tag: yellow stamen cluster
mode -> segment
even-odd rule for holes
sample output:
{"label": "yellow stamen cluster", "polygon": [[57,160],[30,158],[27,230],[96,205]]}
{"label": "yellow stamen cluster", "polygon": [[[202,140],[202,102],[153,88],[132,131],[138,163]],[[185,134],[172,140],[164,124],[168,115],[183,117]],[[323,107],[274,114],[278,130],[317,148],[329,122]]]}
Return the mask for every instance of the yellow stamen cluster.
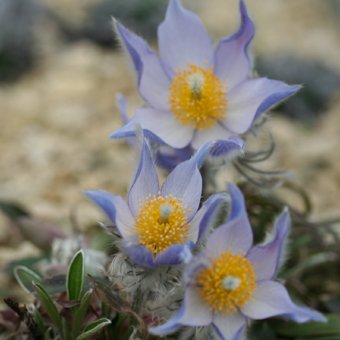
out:
{"label": "yellow stamen cluster", "polygon": [[212,69],[207,70],[202,67],[190,64],[187,69],[178,71],[175,76],[169,90],[170,94],[169,99],[170,110],[180,122],[184,125],[199,129],[209,128],[215,124],[225,116],[227,108],[226,93],[225,88],[219,78],[213,74]]}
{"label": "yellow stamen cluster", "polygon": [[135,220],[135,224],[136,232],[139,237],[139,243],[147,248],[155,255],[162,252],[170,246],[176,244],[184,244],[188,238],[189,228],[186,211],[180,200],[170,195],[164,197],[160,195],[149,198],[140,209],[138,215]]}
{"label": "yellow stamen cluster", "polygon": [[208,303],[214,311],[223,312],[228,314],[235,312],[238,308],[246,303],[252,296],[256,287],[256,279],[253,267],[252,266],[248,259],[241,255],[233,255],[230,251],[225,252],[218,258],[213,261],[210,267],[204,269],[198,273],[197,279],[198,288],[202,299]]}

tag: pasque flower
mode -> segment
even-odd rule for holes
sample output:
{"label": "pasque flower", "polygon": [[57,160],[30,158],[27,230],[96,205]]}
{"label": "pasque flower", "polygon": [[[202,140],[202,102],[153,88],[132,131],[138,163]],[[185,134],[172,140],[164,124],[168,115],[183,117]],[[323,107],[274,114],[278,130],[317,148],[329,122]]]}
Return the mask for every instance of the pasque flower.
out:
{"label": "pasque flower", "polygon": [[278,270],[282,258],[282,254],[287,237],[289,225],[289,215],[286,209],[276,221],[271,239],[263,244],[252,246],[253,236],[246,212],[244,200],[242,194],[236,186],[230,184],[229,189],[232,198],[231,211],[227,222],[216,229],[208,238],[205,250],[202,254],[192,258],[186,270],[186,279],[187,283],[183,303],[177,314],[164,324],[150,329],[151,333],[158,335],[170,333],[182,325],[191,326],[205,326],[212,325],[221,339],[238,339],[245,329],[248,319],[260,320],[273,316],[282,315],[299,322],[314,321],[325,321],[324,317],[318,312],[297,305],[292,302],[285,287],[273,279]]}
{"label": "pasque flower", "polygon": [[144,40],[127,29],[120,22],[115,22],[116,32],[133,63],[136,73],[139,92],[147,106],[137,110],[130,122],[112,134],[112,138],[125,138],[134,134],[134,126],[136,122],[140,124],[147,135],[176,149],[191,147],[196,150],[202,145],[211,140],[219,140],[219,152],[222,152],[225,145],[227,151],[236,147],[242,148],[243,144],[239,137],[250,129],[256,119],[264,112],[297,91],[301,86],[290,86],[282,82],[265,78],[251,78],[252,65],[248,54],[248,47],[254,35],[254,25],[248,14],[244,1],[240,1],[241,24],[239,30],[231,36],[222,38],[215,48],[198,16],[182,7],[180,0],[170,0],[165,19],[158,28],[159,55],[152,50]]}
{"label": "pasque flower", "polygon": [[139,163],[126,202],[122,198],[101,190],[91,191],[86,191],[85,194],[100,207],[101,207],[116,227],[122,237],[122,249],[134,263],[144,267],[177,264],[181,262],[181,253],[185,245],[191,245],[195,244],[210,222],[220,204],[225,198],[225,194],[217,194],[212,196],[198,209],[200,204],[202,191],[202,178],[199,170],[213,143],[203,145],[191,159],[179,164],[169,175],[160,189],[156,171],[147,141],[143,137]]}

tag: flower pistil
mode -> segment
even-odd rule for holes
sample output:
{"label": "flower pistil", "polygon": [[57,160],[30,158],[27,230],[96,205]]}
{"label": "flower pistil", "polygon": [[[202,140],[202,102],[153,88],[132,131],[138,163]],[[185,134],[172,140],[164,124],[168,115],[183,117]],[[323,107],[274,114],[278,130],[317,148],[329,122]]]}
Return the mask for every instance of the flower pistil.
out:
{"label": "flower pistil", "polygon": [[202,299],[206,301],[214,311],[221,312],[228,314],[235,312],[240,307],[249,301],[255,290],[256,286],[256,279],[253,267],[248,259],[241,255],[235,255],[230,251],[226,251],[218,258],[213,260],[212,264],[198,273],[197,279],[198,289]]}
{"label": "flower pistil", "polygon": [[184,244],[188,238],[189,226],[185,208],[180,200],[171,195],[164,196],[158,195],[148,199],[140,209],[135,221],[136,232],[139,237],[139,243],[149,249],[155,256],[174,244]]}
{"label": "flower pistil", "polygon": [[177,71],[170,87],[169,102],[171,111],[180,122],[184,125],[190,126],[199,129],[209,128],[215,124],[224,117],[227,109],[227,101],[224,86],[217,76],[213,73],[212,69],[207,69],[191,64],[186,69]]}

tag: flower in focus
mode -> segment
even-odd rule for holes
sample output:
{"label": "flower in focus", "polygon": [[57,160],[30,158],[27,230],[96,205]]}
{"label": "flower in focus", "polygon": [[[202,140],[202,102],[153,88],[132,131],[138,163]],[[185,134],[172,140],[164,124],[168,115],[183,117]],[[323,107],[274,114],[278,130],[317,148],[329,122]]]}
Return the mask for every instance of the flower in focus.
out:
{"label": "flower in focus", "polygon": [[209,236],[204,252],[200,255],[191,259],[186,270],[187,284],[183,303],[177,314],[164,324],[150,329],[151,333],[158,335],[170,333],[182,325],[191,326],[206,326],[211,325],[222,339],[238,339],[244,332],[248,319],[258,320],[279,315],[285,316],[298,322],[317,321],[325,321],[324,317],[319,313],[304,307],[297,306],[291,300],[285,287],[273,279],[278,270],[289,228],[289,215],[286,210],[280,215],[275,224],[273,236],[270,241],[252,247],[253,235],[246,213],[244,200],[242,194],[236,186],[230,184],[229,188],[232,200],[231,212],[227,222],[218,228]]}
{"label": "flower in focus", "polygon": [[[176,149],[169,146],[170,145],[163,144],[155,145],[158,143],[152,143],[152,149],[158,166],[168,170],[172,170],[179,164],[184,161],[189,159],[193,155],[194,151],[192,147],[189,144],[187,147],[180,149]],[[215,142],[210,151],[209,155],[213,157],[223,155],[223,159],[227,154],[231,159],[234,155],[239,153],[243,146],[243,141],[239,139],[230,139],[228,142],[222,143]],[[122,94],[118,94],[116,100],[117,98],[117,105],[120,112],[121,119],[124,124],[127,124],[129,122],[129,118],[127,110],[127,103],[126,99]],[[134,133],[125,135],[125,139],[129,145],[133,146],[135,142],[135,138]]]}
{"label": "flower in focus", "polygon": [[123,250],[135,264],[145,267],[150,267],[161,265],[177,264],[181,262],[181,252],[186,244],[194,245],[208,225],[215,212],[225,197],[223,193],[211,196],[198,210],[200,204],[202,191],[202,179],[199,169],[210,150],[211,144],[205,145],[190,159],[177,166],[168,176],[160,189],[155,166],[152,159],[149,147],[145,139],[143,138],[139,162],[136,173],[129,191],[127,203],[120,197],[104,191],[87,191],[86,195],[103,209],[112,222],[117,228],[123,240],[122,245]]}
{"label": "flower in focus", "polygon": [[165,19],[158,29],[159,55],[152,51],[146,42],[119,23],[115,23],[117,33],[124,47],[131,58],[137,74],[138,90],[148,106],[137,110],[134,117],[124,126],[112,134],[112,138],[126,138],[134,135],[134,127],[136,123],[140,124],[148,136],[175,149],[183,149],[190,147],[196,150],[209,141],[218,140],[218,153],[229,152],[230,148],[242,149],[243,143],[239,136],[248,131],[259,116],[267,110],[296,92],[301,86],[290,86],[282,82],[265,78],[250,78],[252,67],[248,52],[249,45],[254,35],[254,25],[248,14],[244,1],[240,1],[241,24],[239,30],[231,36],[222,38],[215,48],[198,16],[182,7],[180,0],[170,0]]}

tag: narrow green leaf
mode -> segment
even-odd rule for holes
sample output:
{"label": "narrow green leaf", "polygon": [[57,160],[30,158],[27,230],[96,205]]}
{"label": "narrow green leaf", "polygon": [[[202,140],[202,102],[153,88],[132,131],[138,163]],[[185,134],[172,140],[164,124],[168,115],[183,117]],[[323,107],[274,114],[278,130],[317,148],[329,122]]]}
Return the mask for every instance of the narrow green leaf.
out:
{"label": "narrow green leaf", "polygon": [[41,303],[45,309],[51,319],[62,335],[62,325],[61,318],[55,305],[51,298],[47,293],[42,285],[38,283],[34,283],[38,297]]}
{"label": "narrow green leaf", "polygon": [[75,338],[78,334],[79,334],[82,323],[85,317],[88,310],[93,291],[92,289],[91,289],[84,294],[80,302],[79,306],[75,311],[72,324],[72,333]]}
{"label": "narrow green leaf", "polygon": [[72,339],[70,329],[69,329],[67,320],[64,317],[62,320],[62,339],[69,340],[67,339]]}
{"label": "narrow green leaf", "polygon": [[45,327],[43,318],[38,309],[35,309],[33,313],[33,317],[41,333],[44,334],[46,331],[46,327]]}
{"label": "narrow green leaf", "polygon": [[34,292],[34,287],[33,282],[37,282],[40,283],[42,279],[41,278],[38,274],[34,272],[30,269],[24,266],[19,265],[14,268],[14,275],[17,281],[22,288],[25,292],[30,293]]}
{"label": "narrow green leaf", "polygon": [[75,339],[77,340],[81,340],[86,339],[92,336],[101,330],[106,326],[112,323],[111,322],[109,319],[105,318],[102,318],[92,322],[86,326],[82,334]]}
{"label": "narrow green leaf", "polygon": [[48,327],[45,332],[44,335],[44,340],[50,340],[52,339],[51,336],[52,327]]}
{"label": "narrow green leaf", "polygon": [[321,265],[329,262],[333,262],[337,260],[337,255],[334,253],[320,253],[312,255],[311,255],[305,260],[301,263],[300,263],[295,267],[285,272],[284,277],[286,279],[288,278],[297,276],[306,271],[316,266],[320,266]]}
{"label": "narrow green leaf", "polygon": [[85,276],[84,267],[84,253],[81,248],[74,256],[70,264],[68,271],[66,282],[68,297],[69,301],[76,300],[80,300],[81,296],[84,285]]}
{"label": "narrow green leaf", "polygon": [[310,338],[314,337],[318,339],[322,337],[338,336],[340,339],[340,316],[333,314],[331,315],[327,315],[328,322],[324,323],[316,322],[310,322],[302,324],[296,324],[287,322],[281,325],[277,328],[278,334],[289,337],[303,337]]}

